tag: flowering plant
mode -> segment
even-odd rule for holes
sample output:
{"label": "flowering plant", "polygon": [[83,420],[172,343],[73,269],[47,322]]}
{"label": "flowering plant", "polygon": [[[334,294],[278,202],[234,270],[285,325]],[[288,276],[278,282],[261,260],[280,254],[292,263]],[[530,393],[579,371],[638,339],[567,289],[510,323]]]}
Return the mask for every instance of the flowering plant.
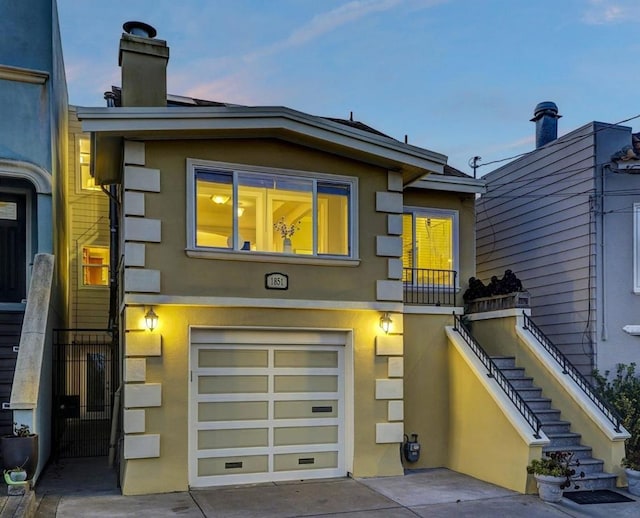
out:
{"label": "flowering plant", "polygon": [[300,220],[296,223],[287,224],[284,217],[281,217],[277,222],[272,225],[275,231],[279,232],[282,238],[288,238],[292,237],[297,230],[299,230]]}
{"label": "flowering plant", "polygon": [[[559,488],[565,489],[571,486],[575,478],[584,478],[584,472],[576,473],[575,467],[580,467],[580,461],[576,459],[574,462],[573,458],[574,454],[570,451],[553,451],[546,452],[544,457],[540,459],[533,459],[527,467],[527,473],[533,474],[563,478],[565,479]],[[579,489],[580,486],[576,484],[573,489]]]}

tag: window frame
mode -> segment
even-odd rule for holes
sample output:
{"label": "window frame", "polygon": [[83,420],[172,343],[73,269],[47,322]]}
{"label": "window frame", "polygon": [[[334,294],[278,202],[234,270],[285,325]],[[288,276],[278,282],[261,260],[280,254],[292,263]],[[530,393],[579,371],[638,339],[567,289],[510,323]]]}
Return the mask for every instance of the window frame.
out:
{"label": "window frame", "polygon": [[[354,264],[359,263],[358,208],[358,178],[354,176],[341,175],[299,170],[258,166],[243,164],[187,158],[186,177],[186,207],[187,211],[186,248],[187,254],[192,257],[211,258],[223,258],[256,261],[273,261],[275,257],[279,262]],[[232,188],[234,201],[238,196],[238,176],[244,173],[272,175],[302,179],[315,180],[312,191],[312,201],[314,226],[313,231],[313,244],[317,250],[318,203],[317,182],[329,182],[349,184],[348,228],[350,253],[346,255],[318,254],[313,255],[299,254],[285,254],[280,252],[262,251],[245,251],[235,249],[237,236],[237,218],[235,210],[233,211],[234,247],[229,249],[212,247],[197,246],[196,241],[197,230],[196,211],[196,172],[197,168],[209,168],[224,172],[232,173]]]}
{"label": "window frame", "polygon": [[[102,192],[101,186],[96,185],[93,187],[87,187],[84,182],[80,158],[81,154],[81,149],[80,140],[87,140],[89,144],[89,157],[90,155],[89,172],[91,169],[91,162],[92,158],[91,149],[91,137],[90,133],[80,133],[75,135],[75,154],[74,159],[76,175],[76,189],[78,193],[87,194],[91,193]],[[91,176],[90,171],[89,174]]]}
{"label": "window frame", "polygon": [[109,279],[110,269],[110,265],[108,261],[106,265],[100,265],[99,267],[107,269],[107,284],[85,284],[84,279],[84,266],[97,268],[99,266],[85,265],[84,260],[84,249],[88,248],[106,250],[108,259],[110,261],[109,246],[101,245],[97,245],[89,243],[80,243],[78,250],[78,287],[84,289],[108,289],[110,285]]}
{"label": "window frame", "polygon": [[[446,209],[429,207],[411,206],[403,206],[403,216],[409,214],[413,215],[411,240],[414,247],[416,236],[415,220],[416,216],[427,217],[441,217],[446,216],[451,218],[452,222],[452,252],[453,258],[451,271],[456,271],[455,282],[455,286],[445,286],[448,288],[459,289],[460,285],[460,253],[459,211],[452,209]],[[404,267],[404,250],[401,258]],[[410,268],[417,268],[414,263]],[[415,280],[409,284],[414,286]]]}

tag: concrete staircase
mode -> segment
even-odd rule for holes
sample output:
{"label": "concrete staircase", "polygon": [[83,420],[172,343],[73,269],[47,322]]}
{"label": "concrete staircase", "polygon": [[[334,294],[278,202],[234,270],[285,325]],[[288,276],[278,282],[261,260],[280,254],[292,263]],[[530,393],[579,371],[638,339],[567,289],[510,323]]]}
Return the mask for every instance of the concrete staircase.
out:
{"label": "concrete staircase", "polygon": [[[493,361],[540,420],[542,424],[542,429],[552,443],[543,448],[543,452],[564,451],[570,451],[574,454],[573,461],[580,464],[573,467],[577,471],[573,485],[564,491],[574,491],[577,484],[580,490],[616,489],[616,475],[603,472],[603,460],[593,459],[591,447],[581,444],[581,434],[571,431],[571,423],[561,419],[561,412],[553,408],[551,399],[542,396],[542,389],[534,385],[533,378],[527,377],[523,368],[516,367],[514,357],[492,357]],[[579,478],[578,474],[584,472],[584,478]]]}

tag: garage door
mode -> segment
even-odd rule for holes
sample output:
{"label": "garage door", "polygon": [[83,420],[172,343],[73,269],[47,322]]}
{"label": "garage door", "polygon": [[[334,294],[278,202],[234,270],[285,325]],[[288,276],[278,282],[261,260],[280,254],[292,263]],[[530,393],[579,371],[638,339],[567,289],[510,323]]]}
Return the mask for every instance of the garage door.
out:
{"label": "garage door", "polygon": [[192,331],[190,410],[190,483],[192,487],[345,476],[344,383],[344,337],[328,333],[302,333],[221,331]]}

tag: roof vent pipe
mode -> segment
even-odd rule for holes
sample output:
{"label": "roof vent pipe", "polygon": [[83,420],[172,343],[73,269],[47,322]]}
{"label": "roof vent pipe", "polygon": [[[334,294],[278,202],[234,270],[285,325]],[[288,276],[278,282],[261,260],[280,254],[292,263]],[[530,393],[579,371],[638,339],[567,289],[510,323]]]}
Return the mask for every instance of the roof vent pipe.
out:
{"label": "roof vent pipe", "polygon": [[537,149],[557,139],[558,131],[558,125],[557,120],[562,116],[558,114],[558,107],[554,102],[548,101],[539,103],[535,108],[534,117],[530,120],[536,123],[536,149]]}
{"label": "roof vent pipe", "polygon": [[135,21],[128,21],[123,24],[123,28],[126,33],[131,35],[143,37],[148,38],[155,38],[157,32],[155,28],[143,22]]}

